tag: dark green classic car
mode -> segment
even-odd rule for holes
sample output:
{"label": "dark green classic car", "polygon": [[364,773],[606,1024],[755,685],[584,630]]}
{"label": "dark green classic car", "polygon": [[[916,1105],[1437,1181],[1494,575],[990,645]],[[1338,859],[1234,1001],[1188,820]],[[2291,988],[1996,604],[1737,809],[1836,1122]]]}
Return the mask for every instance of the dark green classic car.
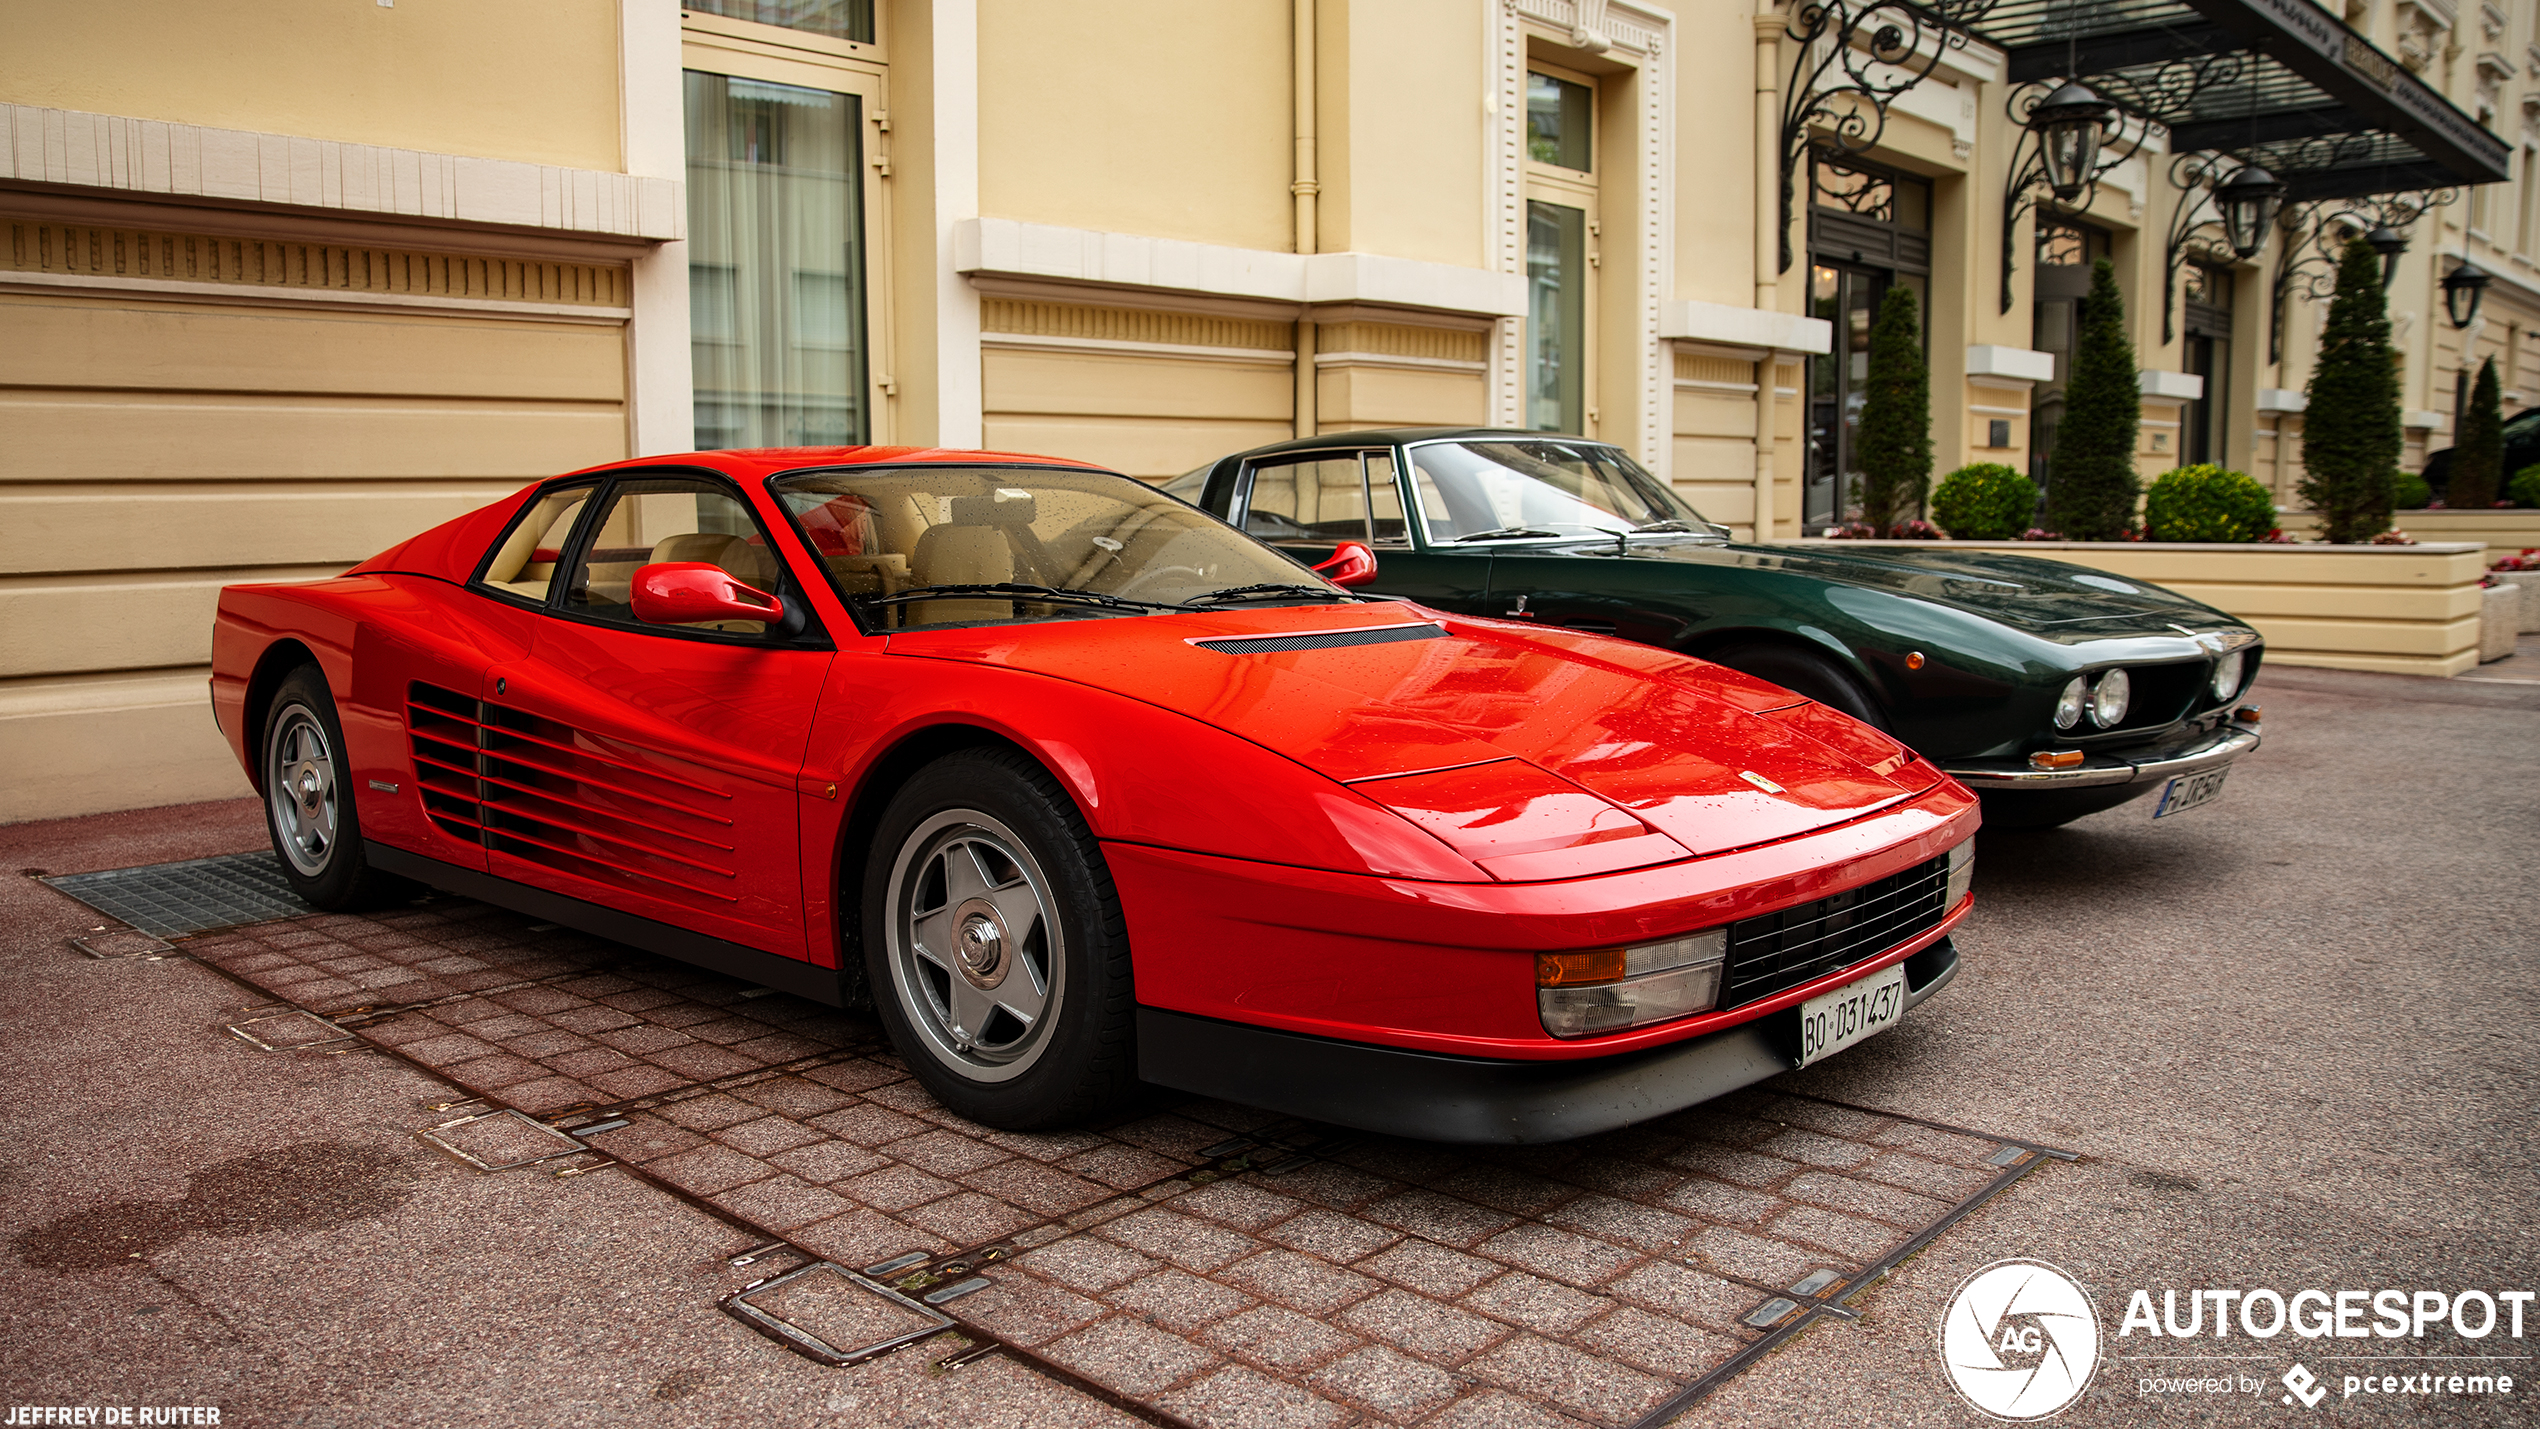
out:
{"label": "dark green classic car", "polygon": [[2258,745],[2257,711],[2242,704],[2263,652],[2257,632],[2219,611],[2166,590],[2052,560],[1939,546],[1797,546],[1735,543],[1616,447],[1584,439],[1486,428],[1358,431],[1272,445],[1229,456],[1171,482],[1166,489],[1313,564],[1347,540],[1371,546],[1380,566],[1370,589],[1452,612],[1535,621],[1662,646],[1759,676],[1884,728],[1980,793],[1995,826],[2049,826],[2158,792],[2156,818],[2212,799],[2233,759]]}

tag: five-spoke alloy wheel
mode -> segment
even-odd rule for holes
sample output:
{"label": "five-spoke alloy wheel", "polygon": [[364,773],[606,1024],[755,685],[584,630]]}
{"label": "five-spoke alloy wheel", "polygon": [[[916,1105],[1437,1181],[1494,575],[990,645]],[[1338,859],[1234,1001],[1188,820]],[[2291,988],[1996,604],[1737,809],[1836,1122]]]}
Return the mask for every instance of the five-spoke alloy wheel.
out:
{"label": "five-spoke alloy wheel", "polygon": [[974,809],[951,809],[928,816],[901,847],[890,879],[891,971],[895,992],[935,1054],[957,1064],[965,1077],[996,1083],[1028,1072],[1048,1046],[1048,1031],[1064,1009],[1067,948],[1063,930],[1051,910],[1047,877],[1016,834],[990,815]]}
{"label": "five-spoke alloy wheel", "polygon": [[947,1108],[984,1124],[1019,1129],[1081,1120],[1120,1096],[1134,1080],[1131,979],[1124,922],[1099,846],[1062,785],[1018,749],[983,747],[956,751],[917,771],[892,797],[882,816],[863,885],[864,964],[879,1016],[912,1070]]}

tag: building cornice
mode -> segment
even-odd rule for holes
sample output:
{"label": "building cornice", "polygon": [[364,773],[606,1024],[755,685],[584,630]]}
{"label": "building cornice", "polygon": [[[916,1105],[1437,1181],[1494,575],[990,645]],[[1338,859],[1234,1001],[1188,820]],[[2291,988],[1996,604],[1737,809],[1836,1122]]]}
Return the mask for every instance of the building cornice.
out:
{"label": "building cornice", "polygon": [[202,200],[374,217],[406,218],[642,242],[674,241],[686,236],[683,185],[677,180],[13,104],[0,104],[0,183],[37,184],[79,190],[118,192],[167,200]]}
{"label": "building cornice", "polygon": [[1294,254],[982,217],[963,220],[954,229],[954,269],[975,279],[1040,280],[1120,293],[1163,292],[1304,306],[1350,304],[1494,317],[1521,317],[1528,309],[1524,276],[1366,253]]}

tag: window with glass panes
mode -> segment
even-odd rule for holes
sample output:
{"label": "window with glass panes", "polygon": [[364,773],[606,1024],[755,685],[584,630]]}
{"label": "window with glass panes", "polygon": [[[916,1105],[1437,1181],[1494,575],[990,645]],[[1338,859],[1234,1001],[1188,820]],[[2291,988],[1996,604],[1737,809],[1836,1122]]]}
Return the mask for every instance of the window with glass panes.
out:
{"label": "window with glass panes", "polygon": [[1586,76],[1535,68],[1528,73],[1526,124],[1527,271],[1529,290],[1524,392],[1524,425],[1533,430],[1586,434],[1589,421],[1598,191],[1594,156],[1596,88]]}

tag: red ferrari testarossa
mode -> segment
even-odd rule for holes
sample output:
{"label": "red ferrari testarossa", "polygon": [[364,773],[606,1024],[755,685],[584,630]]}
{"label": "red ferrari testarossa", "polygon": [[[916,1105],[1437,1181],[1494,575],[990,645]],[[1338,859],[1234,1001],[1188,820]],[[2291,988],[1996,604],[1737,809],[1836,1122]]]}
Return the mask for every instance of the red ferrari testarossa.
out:
{"label": "red ferrari testarossa", "polygon": [[[1649,647],[1352,594],[1374,562],[1355,546],[1319,574],[1142,482],[1073,462],[966,451],[852,448],[713,452],[629,462],[559,477],[424,533],[328,582],[228,587],[219,601],[212,686],[216,717],[266,802],[274,843],[292,883],[317,907],[377,906],[427,883],[835,1005],[870,1001],[915,1073],[954,1111],[994,1126],[1043,1126],[1091,1115],[1139,1079],[1362,1128],[1451,1142],[1552,1142],[1659,1115],[1822,1057],[1889,1025],[1954,975],[1978,815],[1972,795],[1875,729],[1756,679]],[[1340,507],[1366,498],[1346,482],[1316,497]]]}

